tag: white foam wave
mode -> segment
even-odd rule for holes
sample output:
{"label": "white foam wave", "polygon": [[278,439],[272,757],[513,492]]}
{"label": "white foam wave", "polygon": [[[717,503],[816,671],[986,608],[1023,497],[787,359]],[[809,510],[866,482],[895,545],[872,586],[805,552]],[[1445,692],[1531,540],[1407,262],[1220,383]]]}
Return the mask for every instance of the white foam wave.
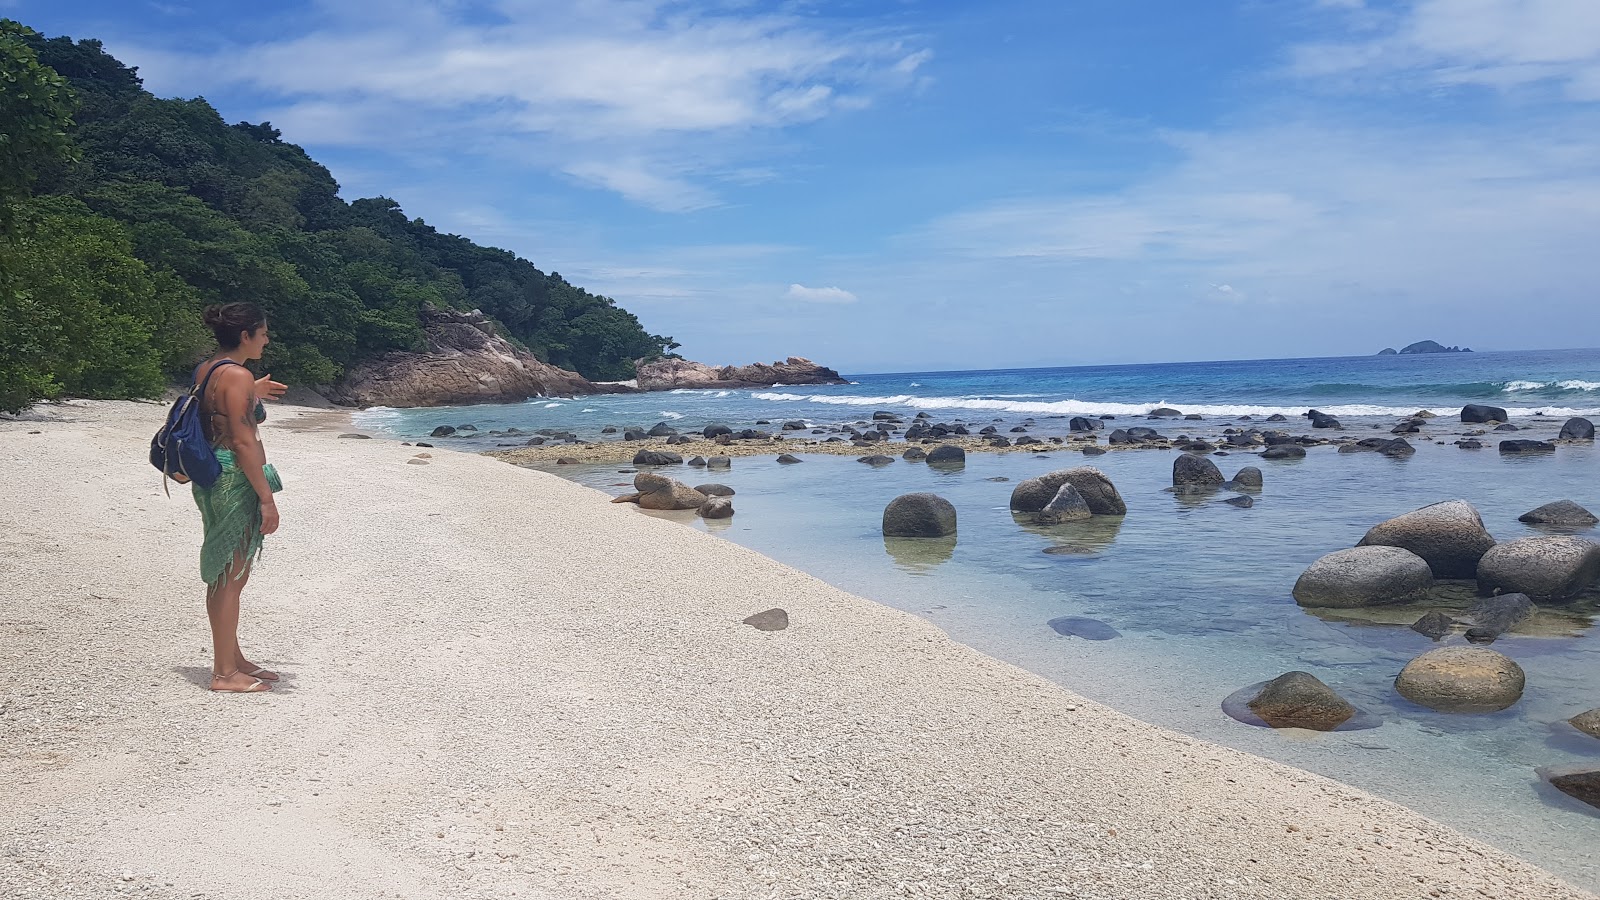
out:
{"label": "white foam wave", "polygon": [[563,404],[556,402],[552,402],[543,404],[543,408],[547,409],[551,409],[559,407],[563,405]]}
{"label": "white foam wave", "polygon": [[[987,410],[1040,415],[1103,415],[1144,416],[1157,407],[1172,407],[1183,412],[1215,417],[1248,415],[1261,416],[1280,414],[1293,417],[1303,413],[1310,407],[1231,404],[1194,404],[1165,400],[1138,404],[1086,401],[1071,399],[1044,402],[989,398],[922,396],[911,395],[871,396],[808,395],[774,392],[757,392],[750,395],[755,399],[777,402],[806,402],[829,405],[858,406],[903,406],[915,409],[956,409]],[[1316,407],[1329,415],[1355,417],[1401,417],[1417,411],[1418,406],[1397,407],[1363,404],[1342,404]],[[1578,409],[1538,406],[1506,409],[1510,415],[1530,415],[1537,411],[1556,416],[1597,415],[1600,409]]]}
{"label": "white foam wave", "polygon": [[1583,391],[1600,391],[1600,382],[1572,379],[1549,382],[1541,382],[1522,380],[1515,380],[1507,383],[1503,389],[1505,393],[1552,389]]}
{"label": "white foam wave", "polygon": [[684,414],[670,411],[661,411],[659,414],[666,419],[673,420],[684,418]]}

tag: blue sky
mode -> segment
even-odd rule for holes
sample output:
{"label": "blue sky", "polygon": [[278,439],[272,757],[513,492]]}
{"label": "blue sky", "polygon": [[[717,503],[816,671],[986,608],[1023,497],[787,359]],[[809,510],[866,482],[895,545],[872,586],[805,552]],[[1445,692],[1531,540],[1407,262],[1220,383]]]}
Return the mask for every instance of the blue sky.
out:
{"label": "blue sky", "polygon": [[270,121],[334,172],[347,199],[384,194],[437,227],[512,250],[632,309],[653,332],[675,335],[687,356],[718,364],[804,355],[852,372],[1355,354],[1426,338],[1483,349],[1596,346],[1600,244],[1600,2],[1592,0],[1000,0],[992,2],[658,2],[654,0],[283,0],[265,12],[234,3],[0,0],[0,11],[49,34],[100,38],[159,95],[205,96],[230,120]]}

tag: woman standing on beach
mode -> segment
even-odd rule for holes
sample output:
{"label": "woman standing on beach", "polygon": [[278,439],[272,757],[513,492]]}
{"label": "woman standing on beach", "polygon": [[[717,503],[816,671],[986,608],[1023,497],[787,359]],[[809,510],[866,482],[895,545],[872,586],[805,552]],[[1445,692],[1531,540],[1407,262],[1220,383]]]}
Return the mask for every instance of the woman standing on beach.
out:
{"label": "woman standing on beach", "polygon": [[200,403],[205,432],[222,467],[221,477],[210,488],[192,487],[205,526],[200,569],[207,586],[207,610],[213,635],[214,659],[210,690],[224,692],[266,692],[280,676],[247,660],[236,641],[241,595],[265,535],[275,533],[280,522],[273,494],[283,487],[273,466],[268,464],[257,426],[266,418],[260,399],[279,399],[287,388],[266,376],[257,380],[244,364],[260,358],[269,341],[264,313],[254,304],[238,302],[208,307],[203,320],[217,338],[219,352],[195,369],[195,384],[202,385]]}

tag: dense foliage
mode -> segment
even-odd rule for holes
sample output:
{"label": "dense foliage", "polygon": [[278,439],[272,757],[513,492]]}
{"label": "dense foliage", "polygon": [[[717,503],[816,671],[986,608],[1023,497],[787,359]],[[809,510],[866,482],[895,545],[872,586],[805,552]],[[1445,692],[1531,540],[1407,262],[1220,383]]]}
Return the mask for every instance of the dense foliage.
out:
{"label": "dense foliage", "polygon": [[501,323],[506,334],[544,360],[601,381],[633,377],[633,359],[661,356],[677,344],[646,332],[633,314],[504,250],[479,246],[460,236],[441,234],[385,197],[344,202],[330,173],[268,123],[228,125],[204,99],[160,99],[145,91],[136,72],[105,53],[99,41],[47,38],[11,20],[0,20],[0,409],[14,409],[43,395],[136,396],[156,394],[168,379],[184,377],[206,343],[197,315],[206,303],[251,300],[266,309],[274,334],[264,366],[284,381],[331,384],[349,367],[388,350],[421,348],[418,312],[424,306],[481,310]]}

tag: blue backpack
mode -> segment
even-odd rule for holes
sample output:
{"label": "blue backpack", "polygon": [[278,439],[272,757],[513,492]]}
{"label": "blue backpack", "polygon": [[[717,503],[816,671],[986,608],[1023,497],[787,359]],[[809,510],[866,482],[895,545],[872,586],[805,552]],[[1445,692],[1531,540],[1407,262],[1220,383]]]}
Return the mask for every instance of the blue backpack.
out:
{"label": "blue backpack", "polygon": [[203,379],[175,402],[164,424],[152,440],[150,447],[150,463],[164,473],[163,486],[168,478],[184,483],[193,483],[205,488],[211,487],[220,477],[221,467],[209,442],[205,436],[201,420],[201,403],[212,375],[225,365],[240,365],[230,360],[224,360],[213,366]]}

